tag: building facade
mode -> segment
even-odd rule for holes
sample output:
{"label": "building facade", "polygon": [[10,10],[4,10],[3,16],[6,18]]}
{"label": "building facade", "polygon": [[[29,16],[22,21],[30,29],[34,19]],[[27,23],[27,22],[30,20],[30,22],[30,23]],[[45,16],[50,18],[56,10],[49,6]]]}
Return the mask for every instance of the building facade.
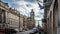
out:
{"label": "building facade", "polygon": [[32,8],[30,15],[31,19],[32,28],[33,27],[35,27],[35,19],[34,18],[35,14]]}
{"label": "building facade", "polygon": [[28,30],[27,25],[28,21],[27,17],[28,19],[28,17],[24,15],[23,18],[23,22],[24,30]]}
{"label": "building facade", "polygon": [[[14,29],[14,28],[18,28],[18,29],[21,28],[25,30],[28,30],[29,29],[29,25],[32,26],[30,28],[33,28],[35,26],[34,13],[32,9],[30,18],[25,15],[20,14],[20,12],[17,11],[16,9],[9,8],[8,3],[5,3],[0,0],[0,28],[6,27],[5,28],[8,27],[8,28],[13,28]],[[29,19],[31,19],[29,20]],[[29,24],[29,25],[28,24]]]}
{"label": "building facade", "polygon": [[53,0],[50,6],[49,11],[48,9],[46,16],[47,14],[46,19],[46,26],[47,24],[46,28],[47,30],[46,29],[47,33],[48,34],[60,34],[60,22],[59,24],[60,20],[60,3],[59,5],[60,1],[60,0]]}
{"label": "building facade", "polygon": [[1,15],[0,20],[0,24],[4,26],[0,26],[2,27],[5,26],[3,27],[8,27],[9,26],[10,27],[11,25],[11,29],[13,27],[14,28],[18,28],[19,27],[18,23],[19,25],[19,15],[17,11],[17,10],[9,8],[8,3],[3,3],[5,2],[0,1],[0,17]]}
{"label": "building facade", "polygon": [[[6,22],[6,20],[7,16],[6,16],[8,11],[9,11],[8,3],[3,3],[5,2],[0,1],[0,23],[1,23],[5,24]],[[0,24],[0,28],[1,27],[5,25]]]}
{"label": "building facade", "polygon": [[[19,28],[19,26],[23,28],[23,15],[22,14],[20,15],[20,13],[17,10],[9,8],[8,3],[4,3],[4,2],[0,1],[0,28],[3,28],[3,25],[4,27],[9,27],[9,28]],[[20,16],[20,17],[19,17]]]}
{"label": "building facade", "polygon": [[31,16],[27,18],[28,20],[28,24],[27,25],[29,29],[31,29],[36,26],[35,25],[34,13],[33,9],[32,8],[30,15]]}
{"label": "building facade", "polygon": [[43,0],[44,10],[44,18],[42,20],[44,27],[43,25],[44,29],[44,31],[46,34],[48,29],[47,24],[47,15],[51,5],[52,1],[53,0]]}

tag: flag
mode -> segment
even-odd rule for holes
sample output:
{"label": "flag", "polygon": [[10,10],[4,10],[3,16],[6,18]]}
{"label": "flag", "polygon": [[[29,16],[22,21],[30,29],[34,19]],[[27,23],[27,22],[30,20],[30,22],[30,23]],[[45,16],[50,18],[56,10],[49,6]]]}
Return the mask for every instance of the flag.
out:
{"label": "flag", "polygon": [[44,5],[43,7],[42,5],[38,3],[40,9],[44,9]]}

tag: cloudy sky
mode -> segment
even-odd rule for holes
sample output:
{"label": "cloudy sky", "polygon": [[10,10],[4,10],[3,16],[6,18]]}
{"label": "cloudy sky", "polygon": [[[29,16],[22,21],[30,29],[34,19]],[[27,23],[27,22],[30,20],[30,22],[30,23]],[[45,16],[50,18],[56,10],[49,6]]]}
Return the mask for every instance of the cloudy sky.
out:
{"label": "cloudy sky", "polygon": [[[9,7],[13,8],[14,10],[14,8],[18,10],[18,12],[19,10],[21,14],[28,16],[31,14],[28,14],[32,11],[30,10],[33,9],[35,13],[35,20],[40,20],[43,18],[44,9],[42,9],[40,10],[39,6],[36,0],[3,0],[1,1],[5,2],[9,4]],[[42,22],[40,21],[39,25],[40,24],[41,27]],[[43,7],[43,3],[40,3],[42,5]],[[36,21],[36,26],[38,22]],[[43,0],[39,0],[42,1],[43,2]]]}

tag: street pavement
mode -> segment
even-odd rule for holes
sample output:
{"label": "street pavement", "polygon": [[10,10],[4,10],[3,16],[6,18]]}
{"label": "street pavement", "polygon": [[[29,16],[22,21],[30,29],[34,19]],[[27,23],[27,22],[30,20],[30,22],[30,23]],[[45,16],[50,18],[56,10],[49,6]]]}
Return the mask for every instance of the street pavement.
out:
{"label": "street pavement", "polygon": [[26,34],[33,33],[33,30],[28,30],[30,31],[19,32],[16,33],[18,34]]}
{"label": "street pavement", "polygon": [[[26,34],[33,33],[33,30],[28,30],[30,31],[19,32],[16,33],[18,34]],[[38,34],[40,33],[35,33]]]}

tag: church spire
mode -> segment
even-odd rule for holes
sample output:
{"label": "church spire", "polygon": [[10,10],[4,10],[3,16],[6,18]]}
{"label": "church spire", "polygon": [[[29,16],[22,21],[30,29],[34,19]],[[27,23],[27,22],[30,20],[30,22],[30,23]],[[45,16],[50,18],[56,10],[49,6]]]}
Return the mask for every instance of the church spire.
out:
{"label": "church spire", "polygon": [[31,14],[34,14],[34,12],[32,8],[31,10]]}
{"label": "church spire", "polygon": [[34,12],[32,8],[30,15],[33,19],[34,17]]}

